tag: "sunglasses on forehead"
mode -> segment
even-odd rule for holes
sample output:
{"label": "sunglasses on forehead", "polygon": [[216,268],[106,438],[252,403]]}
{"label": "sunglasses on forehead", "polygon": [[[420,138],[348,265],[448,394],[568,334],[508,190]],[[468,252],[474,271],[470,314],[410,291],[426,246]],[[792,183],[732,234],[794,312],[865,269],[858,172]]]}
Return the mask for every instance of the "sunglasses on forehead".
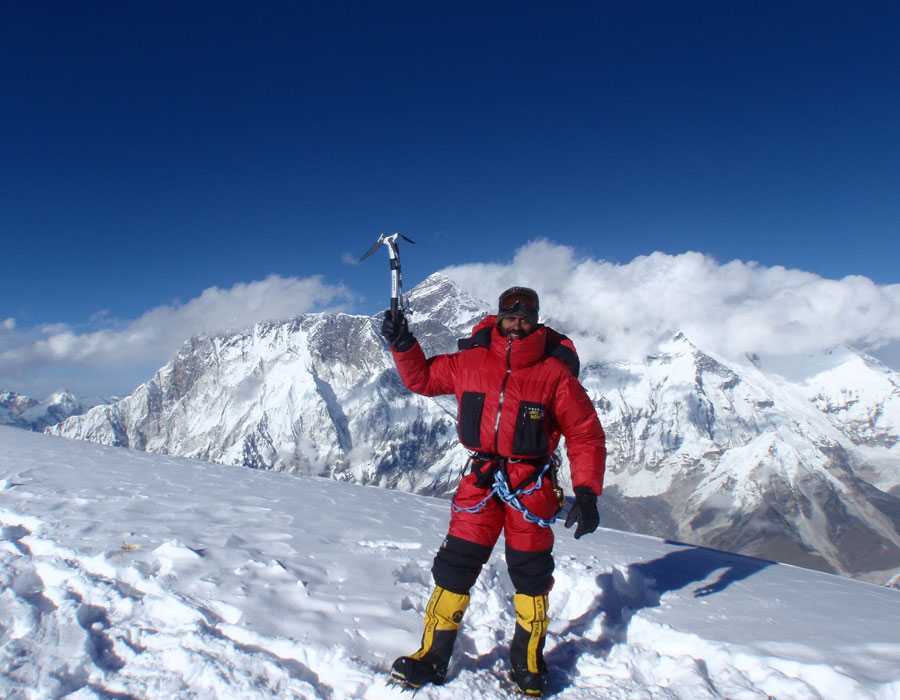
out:
{"label": "sunglasses on forehead", "polygon": [[530,290],[520,288],[511,290],[502,295],[499,301],[499,310],[503,313],[510,314],[522,311],[529,313],[538,313],[538,300],[536,295]]}

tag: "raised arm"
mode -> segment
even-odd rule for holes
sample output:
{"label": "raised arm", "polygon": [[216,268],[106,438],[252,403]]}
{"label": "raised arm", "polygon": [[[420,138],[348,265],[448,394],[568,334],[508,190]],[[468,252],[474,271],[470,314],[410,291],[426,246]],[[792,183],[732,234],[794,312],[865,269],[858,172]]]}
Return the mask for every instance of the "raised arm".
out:
{"label": "raised arm", "polygon": [[401,311],[396,313],[397,319],[387,310],[382,327],[382,334],[390,344],[393,357],[402,381],[413,392],[427,396],[433,396],[454,393],[456,370],[456,355],[439,355],[427,360],[420,345],[409,330],[407,322]]}

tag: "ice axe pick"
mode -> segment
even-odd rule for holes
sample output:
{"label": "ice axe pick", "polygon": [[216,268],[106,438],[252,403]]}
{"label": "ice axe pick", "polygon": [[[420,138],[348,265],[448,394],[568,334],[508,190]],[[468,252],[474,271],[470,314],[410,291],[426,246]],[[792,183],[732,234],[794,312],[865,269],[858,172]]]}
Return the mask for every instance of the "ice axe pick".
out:
{"label": "ice axe pick", "polygon": [[385,245],[388,249],[390,261],[391,277],[391,307],[392,318],[396,318],[396,314],[400,307],[402,291],[402,275],[397,242],[399,238],[413,244],[416,243],[404,235],[397,233],[389,235],[382,232],[375,244],[360,259],[360,263],[375,252],[381,245]]}

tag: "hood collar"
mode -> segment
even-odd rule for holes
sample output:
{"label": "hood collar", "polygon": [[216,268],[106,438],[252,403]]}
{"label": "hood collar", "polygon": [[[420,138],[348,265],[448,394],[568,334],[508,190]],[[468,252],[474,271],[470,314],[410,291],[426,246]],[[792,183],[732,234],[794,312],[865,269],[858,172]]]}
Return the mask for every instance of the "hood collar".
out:
{"label": "hood collar", "polygon": [[490,349],[493,356],[505,365],[507,361],[507,354],[509,350],[509,360],[512,367],[517,368],[528,366],[537,363],[544,357],[546,342],[546,330],[544,326],[540,326],[524,338],[510,340],[508,337],[502,337],[495,323],[492,333]]}

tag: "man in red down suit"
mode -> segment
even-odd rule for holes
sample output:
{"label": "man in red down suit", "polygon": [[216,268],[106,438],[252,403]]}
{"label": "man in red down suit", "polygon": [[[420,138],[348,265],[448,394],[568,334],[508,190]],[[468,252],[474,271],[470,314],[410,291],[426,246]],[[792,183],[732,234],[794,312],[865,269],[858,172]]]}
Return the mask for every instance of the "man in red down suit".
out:
{"label": "man in red down suit", "polygon": [[578,359],[570,339],[538,323],[539,299],[535,290],[515,286],[500,295],[498,315],[485,317],[469,338],[459,341],[460,352],[426,358],[401,312],[386,312],[381,331],[391,346],[400,377],[409,389],[426,397],[454,393],[458,401],[458,432],[461,443],[471,451],[468,467],[454,496],[449,531],[434,559],[432,570],[435,588],[426,608],[421,649],[394,662],[391,677],[407,687],[418,688],[427,683],[443,684],[461,620],[469,602],[469,593],[499,536],[505,530],[507,567],[515,590],[516,627],[510,649],[511,677],[524,696],[540,697],[547,671],[542,654],[548,621],[548,593],[553,583],[553,534],[550,525],[563,503],[555,478],[555,460],[550,460],[561,435],[565,436],[576,498],[565,523],[567,528],[577,523],[576,539],[597,529],[599,518],[596,501],[602,489],[606,455],[604,433],[591,400],[577,378]]}

